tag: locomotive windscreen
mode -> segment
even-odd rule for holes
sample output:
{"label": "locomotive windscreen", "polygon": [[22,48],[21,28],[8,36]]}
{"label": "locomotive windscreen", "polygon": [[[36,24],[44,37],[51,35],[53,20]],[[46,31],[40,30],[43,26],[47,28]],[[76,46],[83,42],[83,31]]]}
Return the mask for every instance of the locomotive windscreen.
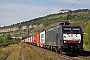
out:
{"label": "locomotive windscreen", "polygon": [[68,33],[68,34],[72,33],[76,34],[80,34],[80,28],[63,28],[63,33]]}
{"label": "locomotive windscreen", "polygon": [[72,29],[73,33],[77,34],[80,33],[80,28],[74,28]]}
{"label": "locomotive windscreen", "polygon": [[63,31],[63,33],[71,33],[71,28],[64,28]]}

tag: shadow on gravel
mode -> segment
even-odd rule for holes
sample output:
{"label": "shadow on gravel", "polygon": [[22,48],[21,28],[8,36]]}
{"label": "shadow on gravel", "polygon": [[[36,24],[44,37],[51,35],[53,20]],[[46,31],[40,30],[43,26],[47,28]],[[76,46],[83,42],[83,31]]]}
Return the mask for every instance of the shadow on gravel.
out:
{"label": "shadow on gravel", "polygon": [[90,51],[84,51],[76,54],[79,54],[77,55],[84,56],[90,56]]}
{"label": "shadow on gravel", "polygon": [[90,51],[84,51],[82,52],[73,52],[70,54],[64,54],[71,57],[73,57],[84,56],[90,56]]}
{"label": "shadow on gravel", "polygon": [[78,57],[78,55],[76,54],[64,54],[71,57]]}

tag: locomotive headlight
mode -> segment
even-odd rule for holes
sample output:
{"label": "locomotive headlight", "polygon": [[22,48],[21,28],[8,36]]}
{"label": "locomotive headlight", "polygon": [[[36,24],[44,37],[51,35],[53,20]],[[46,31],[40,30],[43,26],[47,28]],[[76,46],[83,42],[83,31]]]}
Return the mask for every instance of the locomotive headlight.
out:
{"label": "locomotive headlight", "polygon": [[77,43],[81,43],[80,39],[78,42],[77,40]]}
{"label": "locomotive headlight", "polygon": [[79,42],[80,43],[81,43],[80,39]]}
{"label": "locomotive headlight", "polygon": [[66,39],[64,42],[65,43],[67,43]]}

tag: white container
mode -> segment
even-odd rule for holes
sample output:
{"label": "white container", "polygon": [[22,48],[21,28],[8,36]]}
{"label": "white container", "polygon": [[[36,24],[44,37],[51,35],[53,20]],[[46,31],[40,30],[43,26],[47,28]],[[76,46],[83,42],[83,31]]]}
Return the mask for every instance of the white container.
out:
{"label": "white container", "polygon": [[27,38],[27,42],[29,42],[29,38]]}
{"label": "white container", "polygon": [[28,42],[28,39],[25,39],[25,42]]}
{"label": "white container", "polygon": [[44,31],[40,33],[40,43],[44,44],[45,42],[45,31]]}
{"label": "white container", "polygon": [[30,41],[30,36],[29,38],[29,43]]}
{"label": "white container", "polygon": [[32,43],[32,36],[30,37],[31,39],[30,43],[31,41]]}

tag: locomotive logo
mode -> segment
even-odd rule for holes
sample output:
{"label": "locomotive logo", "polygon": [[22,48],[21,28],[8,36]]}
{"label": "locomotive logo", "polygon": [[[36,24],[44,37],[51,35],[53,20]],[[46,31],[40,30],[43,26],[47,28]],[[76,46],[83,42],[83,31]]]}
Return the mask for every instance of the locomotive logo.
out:
{"label": "locomotive logo", "polygon": [[44,34],[43,35],[42,33],[41,38],[44,38]]}

